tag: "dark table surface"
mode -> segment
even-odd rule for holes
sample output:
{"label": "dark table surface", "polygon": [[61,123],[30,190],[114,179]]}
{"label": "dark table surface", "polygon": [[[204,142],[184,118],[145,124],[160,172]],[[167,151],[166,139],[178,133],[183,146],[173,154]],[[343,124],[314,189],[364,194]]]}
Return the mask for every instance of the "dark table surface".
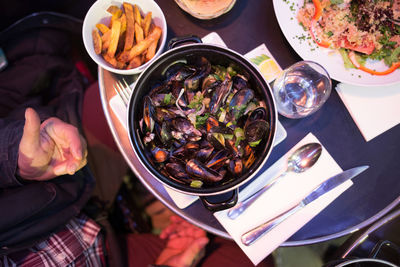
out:
{"label": "dark table surface", "polygon": [[[279,116],[279,120],[287,131],[287,138],[274,148],[267,162],[263,168],[265,170],[310,132],[316,136],[340,166],[343,170],[360,165],[370,165],[369,169],[354,179],[354,185],[344,193],[330,205],[282,245],[301,245],[323,241],[345,235],[369,224],[381,217],[400,202],[400,124],[368,142],[366,142],[334,89],[322,109],[310,116],[302,119],[294,120]],[[171,0],[156,0],[166,16],[168,27],[168,34],[167,41],[173,37],[194,34],[202,37],[211,32],[217,32],[222,38],[228,47],[240,53],[244,54],[261,44],[265,43],[283,69],[301,59],[291,47],[282,33],[275,16],[272,1],[268,0],[238,0],[230,12],[216,19],[205,21],[197,19],[184,12]],[[196,224],[221,235],[227,236],[226,232],[210,212],[203,207],[201,202],[197,201],[184,210],[178,210],[167,196],[165,191],[153,178],[142,179],[156,196],[160,198],[179,214]],[[333,80],[333,87],[338,83]]]}

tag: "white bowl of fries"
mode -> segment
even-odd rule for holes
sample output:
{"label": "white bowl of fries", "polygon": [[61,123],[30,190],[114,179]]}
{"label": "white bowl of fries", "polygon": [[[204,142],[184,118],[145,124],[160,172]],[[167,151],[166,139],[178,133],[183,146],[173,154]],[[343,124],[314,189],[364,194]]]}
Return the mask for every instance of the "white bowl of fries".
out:
{"label": "white bowl of fries", "polygon": [[115,73],[127,75],[141,72],[158,56],[162,53],[166,41],[167,31],[167,26],[164,14],[159,6],[152,0],[98,0],[91,6],[84,19],[82,31],[83,39],[85,47],[91,58],[101,67]]}

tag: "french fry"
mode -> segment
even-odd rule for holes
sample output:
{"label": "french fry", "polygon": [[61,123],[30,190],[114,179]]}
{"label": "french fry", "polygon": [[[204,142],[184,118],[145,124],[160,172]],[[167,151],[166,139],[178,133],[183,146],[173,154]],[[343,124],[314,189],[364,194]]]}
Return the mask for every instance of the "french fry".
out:
{"label": "french fry", "polygon": [[113,23],[111,30],[111,39],[110,44],[107,51],[107,55],[111,58],[114,57],[117,47],[119,39],[121,26],[121,22],[119,20],[115,20]]}
{"label": "french fry", "polygon": [[103,35],[102,37],[101,35],[102,45],[102,49],[103,51],[107,51],[108,48],[110,44],[111,38],[111,30],[110,30],[104,34]]}
{"label": "french fry", "polygon": [[142,25],[142,18],[140,12],[140,11],[137,5],[134,5],[134,12],[135,22],[139,24],[140,25]]}
{"label": "french fry", "polygon": [[96,23],[96,28],[100,30],[100,31],[103,35],[110,30],[105,24],[99,23],[97,25]]}
{"label": "french fry", "polygon": [[124,69],[126,66],[127,65],[123,62],[117,60],[116,63],[116,67],[119,69]]}
{"label": "french fry", "polygon": [[157,40],[153,41],[149,47],[146,52],[145,58],[145,62],[147,62],[153,58],[157,49],[158,42],[158,38]]}
{"label": "french fry", "polygon": [[126,34],[125,39],[124,50],[128,50],[132,48],[134,40],[134,23],[135,25],[134,16],[133,7],[131,4],[127,3],[123,3],[123,5],[126,17]]}
{"label": "french fry", "polygon": [[134,46],[128,51],[124,51],[121,55],[121,60],[126,62],[131,61],[134,57],[139,55],[143,53],[151,44],[151,43],[160,38],[162,31],[160,27],[156,26],[152,32],[145,39],[138,43]]}
{"label": "french fry", "polygon": [[94,47],[94,50],[96,54],[100,54],[102,50],[102,41],[99,33],[97,29],[93,29],[92,34],[93,43]]}
{"label": "french fry", "polygon": [[150,29],[151,22],[152,16],[152,12],[148,12],[144,19],[142,23],[142,27],[144,32],[144,37],[147,37]]}
{"label": "french fry", "polygon": [[125,32],[127,27],[126,22],[126,15],[124,14],[122,14],[120,18],[121,23],[121,27],[120,34],[121,35]]}
{"label": "french fry", "polygon": [[114,67],[117,67],[117,59],[116,61],[115,57],[109,57],[108,54],[104,54],[103,56],[106,61]]}
{"label": "french fry", "polygon": [[121,17],[123,12],[121,11],[123,10],[119,9],[114,13],[113,13],[111,18],[110,27],[112,27],[113,23]]}
{"label": "french fry", "polygon": [[130,69],[140,67],[138,66],[142,65],[142,56],[140,55],[136,56],[129,62],[127,69]]}
{"label": "french fry", "polygon": [[108,12],[113,15],[114,13],[119,12],[117,11],[121,9],[119,7],[115,5],[112,5],[108,7],[107,12]]}
{"label": "french fry", "polygon": [[139,24],[137,23],[135,23],[135,35],[136,43],[138,43],[144,39],[144,34],[143,30]]}

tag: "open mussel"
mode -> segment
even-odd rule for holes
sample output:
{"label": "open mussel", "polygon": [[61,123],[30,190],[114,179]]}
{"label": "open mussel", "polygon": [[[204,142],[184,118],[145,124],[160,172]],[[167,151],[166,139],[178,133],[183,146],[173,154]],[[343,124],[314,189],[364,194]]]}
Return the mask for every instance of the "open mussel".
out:
{"label": "open mussel", "polygon": [[171,121],[173,126],[175,130],[172,134],[177,139],[186,139],[192,141],[198,141],[202,138],[202,133],[198,130],[195,127],[188,119],[181,117],[176,117]]}
{"label": "open mussel", "polygon": [[213,183],[218,182],[222,180],[224,176],[220,173],[210,168],[209,168],[197,160],[195,159],[190,159],[186,164],[186,172],[191,176],[197,178],[202,181],[208,183]]}
{"label": "open mussel", "polygon": [[175,81],[183,81],[188,77],[192,75],[196,72],[196,69],[190,66],[185,62],[181,61],[177,61],[177,62],[169,66],[164,72],[164,76],[168,82]]}
{"label": "open mussel", "polygon": [[236,91],[239,91],[243,89],[249,88],[249,85],[247,81],[243,76],[239,75],[236,75],[232,77],[233,87]]}
{"label": "open mussel", "polygon": [[204,57],[202,57],[196,62],[195,63],[196,65],[194,66],[196,70],[197,71],[190,76],[185,79],[184,84],[184,88],[188,91],[194,91],[200,89],[203,79],[210,73],[211,69],[211,65],[209,61]]}
{"label": "open mussel", "polygon": [[186,171],[186,166],[176,162],[170,162],[172,163],[168,163],[165,165],[165,169],[169,176],[169,177],[182,183],[189,184],[193,181],[193,178],[189,176],[189,175]]}
{"label": "open mussel", "polygon": [[230,154],[228,150],[224,149],[217,152],[216,152],[206,164],[207,167],[212,169],[217,170],[221,168],[226,164],[229,159]]}
{"label": "open mussel", "polygon": [[252,111],[252,112],[249,116],[245,126],[244,128],[244,132],[246,140],[249,144],[251,147],[257,146],[268,133],[269,129],[269,124],[266,119],[267,119],[267,112],[264,107],[260,107]]}
{"label": "open mussel", "polygon": [[172,156],[176,158],[185,159],[187,159],[193,157],[199,149],[200,147],[201,146],[197,143],[193,142],[189,142],[171,151]]}
{"label": "open mussel", "polygon": [[236,120],[243,114],[246,108],[248,103],[253,99],[255,95],[253,90],[251,89],[245,88],[240,90],[232,97],[232,98],[229,104],[231,116]]}
{"label": "open mussel", "polygon": [[154,121],[153,117],[154,111],[154,107],[150,97],[148,96],[146,96],[144,100],[143,116],[143,120],[145,124],[146,128],[147,129],[142,129],[142,132],[145,133],[146,131],[153,132],[154,126]]}
{"label": "open mussel", "polygon": [[217,86],[216,87],[214,92],[211,98],[210,105],[210,113],[214,115],[219,111],[221,106],[223,105],[229,94],[231,90],[232,86],[232,80],[227,76],[223,82]]}

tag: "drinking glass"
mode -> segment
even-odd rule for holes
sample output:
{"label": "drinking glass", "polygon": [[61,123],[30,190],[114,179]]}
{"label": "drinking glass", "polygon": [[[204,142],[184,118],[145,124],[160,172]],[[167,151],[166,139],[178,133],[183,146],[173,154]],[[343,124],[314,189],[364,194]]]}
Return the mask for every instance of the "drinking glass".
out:
{"label": "drinking glass", "polygon": [[332,86],[330,77],[326,70],[318,63],[310,61],[300,61],[285,69],[279,77],[273,82],[273,92],[278,111],[282,115],[289,118],[303,118],[317,111],[326,101],[330,95]]}

